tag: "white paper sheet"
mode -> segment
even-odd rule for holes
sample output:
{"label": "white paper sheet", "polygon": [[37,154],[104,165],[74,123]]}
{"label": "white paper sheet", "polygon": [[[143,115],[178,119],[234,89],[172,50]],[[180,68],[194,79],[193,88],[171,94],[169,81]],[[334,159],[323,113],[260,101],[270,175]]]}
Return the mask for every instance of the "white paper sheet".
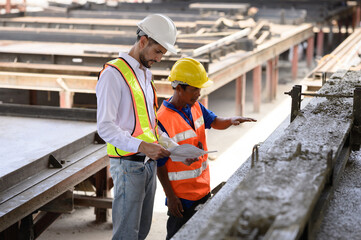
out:
{"label": "white paper sheet", "polygon": [[205,154],[213,152],[218,152],[216,151],[205,151],[190,144],[182,144],[184,145],[180,145],[167,149],[171,152],[170,159],[171,157],[172,161],[181,162],[185,162],[186,159],[190,159],[197,158]]}

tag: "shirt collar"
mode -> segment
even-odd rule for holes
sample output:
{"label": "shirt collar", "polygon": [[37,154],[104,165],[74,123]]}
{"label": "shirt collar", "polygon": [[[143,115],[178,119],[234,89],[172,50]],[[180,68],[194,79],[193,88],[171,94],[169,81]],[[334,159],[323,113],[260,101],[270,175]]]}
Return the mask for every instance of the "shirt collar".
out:
{"label": "shirt collar", "polygon": [[[127,53],[125,52],[120,52],[119,55],[119,57],[124,58],[133,68],[137,69],[141,69],[140,67],[140,63],[135,59]],[[145,71],[151,71],[148,68],[144,67],[143,68],[147,70]]]}
{"label": "shirt collar", "polygon": [[[140,63],[135,59],[127,53],[125,52],[120,52],[119,55],[119,57],[124,58],[130,65],[135,71],[141,70],[143,71],[140,67]],[[145,67],[143,67],[146,71],[147,77],[149,77],[149,74],[151,79],[151,73],[149,69]]]}
{"label": "shirt collar", "polygon": [[[172,110],[177,111],[179,112],[179,108],[178,110],[173,104],[169,102],[171,99],[170,97],[168,100],[164,100],[163,103],[164,106]],[[190,109],[190,107],[187,103],[186,107],[184,107],[183,106],[182,111],[186,111]]]}

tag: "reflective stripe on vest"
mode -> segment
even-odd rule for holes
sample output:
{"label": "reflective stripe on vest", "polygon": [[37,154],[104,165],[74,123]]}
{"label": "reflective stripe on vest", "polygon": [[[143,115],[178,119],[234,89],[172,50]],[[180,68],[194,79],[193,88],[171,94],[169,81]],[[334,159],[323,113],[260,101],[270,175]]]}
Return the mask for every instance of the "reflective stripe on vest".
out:
{"label": "reflective stripe on vest", "polygon": [[200,117],[194,121],[195,130],[196,129],[197,129],[203,125],[204,123],[204,119],[202,115],[201,117]]}
{"label": "reflective stripe on vest", "polygon": [[[129,88],[131,94],[134,112],[135,124],[133,131],[131,134],[134,137],[143,141],[152,143],[157,142],[157,137],[153,128],[152,128],[145,96],[136,75],[133,70],[127,62],[123,58],[119,58],[113,60],[106,63],[104,68],[111,66],[118,70],[124,79]],[[125,151],[118,148],[107,142],[107,152],[110,157],[115,157],[126,156],[136,154],[129,152]],[[154,100],[156,104],[156,96],[155,89],[153,83],[152,84],[153,90],[155,99]]]}
{"label": "reflective stripe on vest", "polygon": [[178,143],[179,142],[186,140],[190,138],[197,137],[196,133],[192,130],[188,130],[177,134],[173,137],[171,139],[176,142]]}
{"label": "reflective stripe on vest", "polygon": [[182,171],[178,172],[169,172],[168,175],[170,181],[182,180],[187,179],[195,178],[200,176],[204,170],[206,170],[208,165],[208,161],[206,161],[202,163],[201,167],[193,170]]}

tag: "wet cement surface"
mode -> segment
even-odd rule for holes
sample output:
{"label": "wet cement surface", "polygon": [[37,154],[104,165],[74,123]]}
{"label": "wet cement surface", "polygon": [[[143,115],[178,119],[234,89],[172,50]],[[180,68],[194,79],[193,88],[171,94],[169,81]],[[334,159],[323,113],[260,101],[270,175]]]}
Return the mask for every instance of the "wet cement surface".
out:
{"label": "wet cement surface", "polygon": [[352,152],[339,183],[334,192],[334,195],[329,204],[319,230],[316,235],[316,239],[321,240],[344,239],[361,239],[361,173],[361,151]]}

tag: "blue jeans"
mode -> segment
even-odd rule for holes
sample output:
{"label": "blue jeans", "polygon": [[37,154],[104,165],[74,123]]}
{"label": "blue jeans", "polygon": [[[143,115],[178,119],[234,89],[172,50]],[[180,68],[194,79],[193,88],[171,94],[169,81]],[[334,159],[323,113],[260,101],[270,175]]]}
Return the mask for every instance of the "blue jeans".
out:
{"label": "blue jeans", "polygon": [[134,240],[145,239],[149,232],[151,224],[153,211],[154,199],[156,187],[156,174],[157,168],[156,161],[151,160],[146,163],[120,159],[110,158],[110,171],[114,184],[114,196],[112,208],[113,236],[112,240]]}

